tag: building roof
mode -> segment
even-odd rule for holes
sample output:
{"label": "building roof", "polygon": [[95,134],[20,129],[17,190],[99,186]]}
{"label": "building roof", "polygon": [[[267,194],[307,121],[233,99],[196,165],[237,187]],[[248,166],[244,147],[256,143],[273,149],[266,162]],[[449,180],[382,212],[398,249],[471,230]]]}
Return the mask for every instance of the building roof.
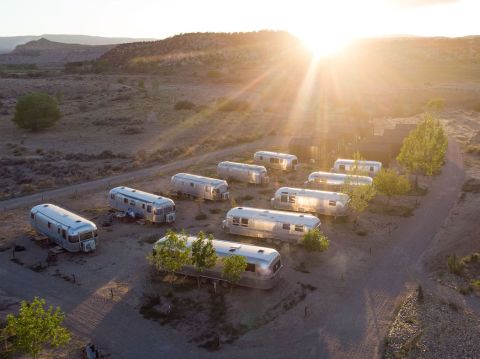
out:
{"label": "building roof", "polygon": [[111,190],[110,193],[119,194],[132,199],[139,200],[145,202],[154,204],[160,206],[169,205],[173,205],[174,201],[169,198],[160,196],[150,193],[135,189],[123,186],[119,187],[116,187]]}
{"label": "building roof", "polygon": [[306,225],[310,227],[314,227],[320,224],[320,220],[316,217],[312,215],[308,214],[301,214],[296,212],[280,211],[263,209],[247,207],[236,207],[228,210],[227,216],[235,216],[247,218],[258,219],[263,219],[272,221],[277,222],[282,222],[289,223],[295,225]]}
{"label": "building roof", "polygon": [[172,176],[172,180],[175,179],[179,179],[183,180],[188,181],[205,184],[208,184],[214,187],[215,187],[223,185],[228,186],[228,182],[222,179],[218,179],[207,177],[186,173],[179,173]]}
{"label": "building roof", "polygon": [[87,219],[80,216],[67,210],[53,204],[48,203],[46,204],[41,204],[33,207],[31,210],[32,213],[40,213],[58,223],[70,228],[70,230],[77,231],[88,229],[97,229],[96,225],[92,222]]}

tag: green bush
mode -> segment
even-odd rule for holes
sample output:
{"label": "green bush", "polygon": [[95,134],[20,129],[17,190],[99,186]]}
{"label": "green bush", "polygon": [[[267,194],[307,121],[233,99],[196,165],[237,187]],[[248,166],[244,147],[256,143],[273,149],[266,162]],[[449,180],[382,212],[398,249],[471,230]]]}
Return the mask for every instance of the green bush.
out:
{"label": "green bush", "polygon": [[315,229],[309,231],[303,236],[302,241],[303,246],[309,251],[314,251],[323,252],[329,248],[329,241],[326,235],[319,230]]}
{"label": "green bush", "polygon": [[45,93],[33,93],[20,97],[16,106],[15,114],[12,120],[19,128],[29,129],[35,131],[53,126],[61,116],[56,99]]}
{"label": "green bush", "polygon": [[249,110],[250,106],[248,102],[246,102],[248,101],[227,99],[223,101],[218,104],[218,110],[224,112],[245,112]]}
{"label": "green bush", "polygon": [[186,100],[182,100],[177,102],[174,107],[174,110],[191,110],[195,108],[195,104],[191,102]]}
{"label": "green bush", "polygon": [[462,270],[464,265],[462,261],[454,254],[452,255],[450,255],[447,260],[448,271],[451,273],[456,274],[458,275],[461,271]]}

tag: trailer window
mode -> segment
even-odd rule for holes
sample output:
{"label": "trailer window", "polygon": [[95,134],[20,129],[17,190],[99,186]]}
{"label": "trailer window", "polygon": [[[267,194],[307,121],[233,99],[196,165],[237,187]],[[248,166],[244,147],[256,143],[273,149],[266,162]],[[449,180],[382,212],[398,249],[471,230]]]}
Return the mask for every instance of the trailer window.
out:
{"label": "trailer window", "polygon": [[124,198],[123,201],[125,204],[128,204],[128,199],[126,198]]}
{"label": "trailer window", "polygon": [[304,227],[302,226],[304,225],[295,225],[295,231],[299,232],[303,232]]}
{"label": "trailer window", "polygon": [[50,230],[51,226],[51,222],[47,222],[47,226]]}
{"label": "trailer window", "polygon": [[370,172],[374,172],[374,168],[372,165],[370,168]]}
{"label": "trailer window", "polygon": [[273,264],[272,271],[273,269],[273,273],[275,273],[280,269],[281,265],[281,260],[279,259]]}
{"label": "trailer window", "polygon": [[98,231],[96,230],[93,231],[93,236],[96,237],[98,236]]}
{"label": "trailer window", "polygon": [[246,227],[248,227],[248,218],[241,218],[241,226]]}
{"label": "trailer window", "polygon": [[93,232],[87,232],[85,233],[81,233],[80,236],[79,235],[81,241],[87,240],[93,238],[92,233]]}
{"label": "trailer window", "polygon": [[131,200],[130,203],[131,206],[135,206],[136,205],[135,201]]}
{"label": "trailer window", "polygon": [[162,215],[164,211],[163,208],[158,208],[160,209],[154,209],[154,214],[157,215]]}
{"label": "trailer window", "polygon": [[190,186],[193,187],[194,187],[194,183],[190,183]]}
{"label": "trailer window", "polygon": [[150,213],[152,212],[152,207],[153,206],[149,205],[147,207],[147,212]]}
{"label": "trailer window", "polygon": [[71,243],[77,243],[79,241],[79,237],[77,236],[68,236],[68,241]]}
{"label": "trailer window", "polygon": [[232,222],[233,225],[238,226],[240,225],[240,218],[238,217],[233,217]]}
{"label": "trailer window", "polygon": [[35,214],[33,213],[30,214],[31,219],[34,219],[35,218]]}
{"label": "trailer window", "polygon": [[345,171],[345,165],[339,165],[339,170],[341,171]]}
{"label": "trailer window", "polygon": [[259,159],[262,160],[263,160],[263,156],[259,156]]}
{"label": "trailer window", "polygon": [[275,163],[275,159],[274,158],[270,158],[270,163]]}
{"label": "trailer window", "polygon": [[67,238],[66,234],[66,230],[64,229],[62,229],[62,236],[65,240]]}
{"label": "trailer window", "polygon": [[287,203],[288,201],[288,196],[286,195],[281,195],[281,202]]}
{"label": "trailer window", "polygon": [[329,206],[336,206],[336,201],[334,200],[329,200]]}
{"label": "trailer window", "polygon": [[112,197],[110,198],[114,200],[115,199],[115,195],[113,194],[112,193],[110,197]]}
{"label": "trailer window", "polygon": [[57,229],[57,233],[60,234],[61,233],[61,229],[58,227]]}
{"label": "trailer window", "polygon": [[286,223],[283,223],[282,225],[282,229],[286,230],[290,230],[291,225]]}
{"label": "trailer window", "polygon": [[293,160],[292,161],[292,165],[296,165],[298,162],[299,161],[295,159]]}
{"label": "trailer window", "polygon": [[142,204],[142,209],[145,209],[145,204]]}
{"label": "trailer window", "polygon": [[255,264],[251,263],[247,263],[247,265],[245,271],[254,272],[255,272]]}
{"label": "trailer window", "polygon": [[289,203],[295,203],[296,196],[294,195],[290,196],[289,197]]}

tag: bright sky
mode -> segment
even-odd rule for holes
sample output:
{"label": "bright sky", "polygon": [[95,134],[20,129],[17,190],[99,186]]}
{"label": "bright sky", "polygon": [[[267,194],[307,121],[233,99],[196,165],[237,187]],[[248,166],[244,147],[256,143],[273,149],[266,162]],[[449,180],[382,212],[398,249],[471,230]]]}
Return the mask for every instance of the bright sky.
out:
{"label": "bright sky", "polygon": [[459,36],[480,33],[480,0],[296,0],[111,0],[0,0],[0,36],[27,35],[39,35],[44,33],[163,38],[183,32],[214,31],[248,31],[264,29],[279,29],[289,31],[308,41],[322,39],[337,42],[357,37],[397,34]]}

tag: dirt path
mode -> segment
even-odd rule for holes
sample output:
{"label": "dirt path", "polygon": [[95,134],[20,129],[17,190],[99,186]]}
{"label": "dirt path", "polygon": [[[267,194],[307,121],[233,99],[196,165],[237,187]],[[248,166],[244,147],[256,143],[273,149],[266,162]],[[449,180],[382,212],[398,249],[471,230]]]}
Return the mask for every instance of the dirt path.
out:
{"label": "dirt path", "polygon": [[224,160],[227,156],[244,151],[251,150],[255,150],[269,143],[277,143],[278,138],[268,137],[261,140],[232,147],[225,148],[220,150],[165,164],[157,165],[139,170],[91,181],[60,188],[37,193],[31,195],[9,199],[4,201],[0,201],[0,209],[7,210],[21,207],[31,205],[36,203],[49,201],[61,197],[96,190],[103,187],[109,189],[114,186],[123,184],[128,181],[133,181],[139,179],[144,179],[153,177],[162,173],[181,169],[199,163],[215,159]]}
{"label": "dirt path", "polygon": [[[116,304],[88,292],[81,287],[32,272],[7,261],[0,266],[0,287],[11,295],[19,297],[31,297],[38,295],[46,298],[48,302],[61,306],[68,314],[68,326],[76,332],[92,338],[116,358],[201,357],[220,357],[247,358],[260,356],[270,358],[302,357],[307,358],[368,358],[377,357],[395,307],[408,284],[415,284],[417,265],[423,252],[428,248],[438,230],[442,226],[457,198],[464,179],[463,162],[457,143],[451,140],[447,155],[447,162],[440,176],[434,180],[428,194],[415,212],[415,216],[405,221],[406,225],[395,230],[388,239],[393,244],[376,255],[378,261],[369,272],[346,279],[346,290],[337,296],[323,298],[321,288],[317,289],[318,296],[308,296],[305,302],[312,309],[306,319],[299,315],[299,311],[293,310],[264,327],[250,332],[231,345],[224,346],[219,352],[209,353],[186,342],[172,330],[165,330],[156,323],[142,319],[135,308],[121,302]],[[195,162],[200,159],[190,159],[165,166],[184,166]],[[83,190],[107,184],[95,181],[90,187],[68,188],[63,190]],[[229,149],[209,154],[208,158],[225,155],[234,149]],[[141,170],[153,176],[164,165],[153,169]],[[29,201],[25,198],[20,198],[12,205],[21,205]],[[238,147],[250,148],[254,143]]]}

